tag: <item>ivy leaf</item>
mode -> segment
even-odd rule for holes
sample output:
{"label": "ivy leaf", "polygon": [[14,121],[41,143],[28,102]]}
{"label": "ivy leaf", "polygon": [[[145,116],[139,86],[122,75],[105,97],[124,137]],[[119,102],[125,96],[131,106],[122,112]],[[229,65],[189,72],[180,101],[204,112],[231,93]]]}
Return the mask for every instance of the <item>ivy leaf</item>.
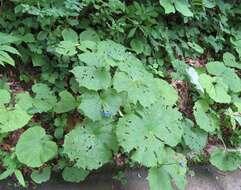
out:
{"label": "ivy leaf", "polygon": [[88,92],[84,93],[81,97],[81,102],[79,106],[79,109],[88,117],[92,120],[95,121],[102,119],[103,119],[103,113],[105,112],[109,112],[112,116],[116,114],[116,113],[119,109],[122,103],[122,99],[120,95],[118,94],[113,90],[107,90],[99,95],[97,92]]}
{"label": "ivy leaf", "polygon": [[53,93],[46,84],[41,83],[37,83],[32,86],[32,91],[36,94],[34,98],[33,99],[33,105],[35,108],[35,112],[38,113],[46,112],[51,110],[55,106],[56,102],[57,101],[55,95],[54,97]]}
{"label": "ivy leaf", "polygon": [[226,85],[228,86],[230,90],[236,93],[241,91],[241,80],[235,72],[235,70],[227,67],[221,62],[217,62],[217,61],[215,62],[210,62],[206,65],[207,69],[210,74],[215,75],[219,78],[221,78]]}
{"label": "ivy leaf", "polygon": [[160,104],[154,104],[151,108],[143,110],[142,112],[138,112],[138,115],[133,113],[125,116],[119,120],[116,131],[118,140],[124,151],[129,153],[133,150],[132,160],[136,161],[148,167],[152,167],[162,163],[163,159],[163,148],[165,144],[172,146],[176,146],[180,141],[183,131],[180,120],[182,115],[175,109],[170,108],[164,106]]}
{"label": "ivy leaf", "polygon": [[11,98],[11,97],[10,93],[6,90],[4,89],[0,89],[0,105],[6,104],[10,102]]}
{"label": "ivy leaf", "polygon": [[112,159],[112,149],[116,149],[116,145],[115,136],[113,132],[113,127],[111,124],[101,123],[94,123],[90,122],[88,123],[84,123],[82,127],[77,127],[65,136],[64,147],[64,153],[68,155],[68,156],[71,161],[75,161],[75,166],[79,168],[90,170],[97,169]]}
{"label": "ivy leaf", "polygon": [[219,169],[223,171],[231,171],[235,170],[240,166],[241,162],[241,156],[240,152],[230,152],[226,151],[223,149],[215,149],[211,154],[210,160],[211,164],[218,168]]}
{"label": "ivy leaf", "polygon": [[56,143],[48,139],[49,138],[46,134],[44,129],[38,126],[30,128],[22,134],[16,146],[16,154],[18,159],[21,163],[25,164],[30,167],[39,167],[43,165],[46,162],[54,158],[57,153],[57,147]]}
{"label": "ivy leaf", "polygon": [[183,190],[185,189],[186,183],[186,170],[187,172],[186,160],[184,156],[180,154],[176,153],[171,149],[166,149],[165,152],[166,157],[166,161],[162,166],[156,167],[149,169],[147,180],[148,180],[150,188],[150,190],[160,190],[160,188],[164,190],[174,190],[173,183],[175,184],[178,189]]}
{"label": "ivy leaf", "polygon": [[51,167],[48,167],[44,168],[40,171],[33,171],[31,174],[31,178],[35,183],[40,184],[46,182],[50,179],[51,173]]}
{"label": "ivy leaf", "polygon": [[73,97],[71,93],[70,93],[66,90],[61,92],[60,91],[59,95],[61,99],[56,105],[55,104],[54,111],[57,113],[63,113],[68,112],[74,109],[77,105],[75,98]]}
{"label": "ivy leaf", "polygon": [[184,131],[183,138],[186,145],[192,150],[198,152],[202,150],[205,146],[207,142],[207,138],[208,134],[204,131],[198,128],[194,127],[193,126],[193,122],[190,120],[186,119],[183,128],[184,126]]}
{"label": "ivy leaf", "polygon": [[62,174],[63,179],[68,182],[73,182],[78,183],[85,180],[86,176],[87,177],[89,173],[89,171],[81,169],[83,168],[69,167],[65,167],[65,168]]}
{"label": "ivy leaf", "polygon": [[68,29],[64,29],[62,32],[62,34],[64,41],[70,41],[76,43],[78,43],[78,34],[73,30],[69,28]]}
{"label": "ivy leaf", "polygon": [[223,54],[223,61],[226,66],[231,67],[238,69],[241,69],[241,64],[237,63],[236,60],[235,56],[232,54],[228,52],[227,52]]}
{"label": "ivy leaf", "polygon": [[182,14],[183,15],[187,17],[193,17],[193,13],[192,12],[189,8],[189,5],[187,1],[185,0],[175,0],[174,3],[176,10]]}
{"label": "ivy leaf", "polygon": [[218,119],[214,113],[207,112],[209,111],[209,106],[205,101],[201,100],[200,100],[196,102],[194,106],[194,114],[196,122],[200,128],[207,132],[212,132],[216,131],[214,130],[219,128],[219,123]]}
{"label": "ivy leaf", "polygon": [[211,98],[216,102],[221,103],[229,103],[231,102],[231,98],[228,94],[227,92],[228,90],[228,86],[223,82],[222,78],[212,77],[204,73],[205,74],[201,74],[199,78],[199,81],[201,85],[206,91]]}
{"label": "ivy leaf", "polygon": [[175,8],[172,1],[168,0],[159,0],[160,5],[164,8],[165,12],[165,14],[175,13]]}
{"label": "ivy leaf", "polygon": [[23,127],[28,124],[32,116],[28,115],[25,110],[24,110],[18,105],[17,104],[13,110],[9,110],[4,107],[0,107],[0,133],[4,133],[13,131]]}
{"label": "ivy leaf", "polygon": [[97,91],[98,90],[102,89],[106,89],[110,86],[111,80],[111,76],[109,72],[101,68],[97,68],[89,66],[76,66],[71,72],[74,74],[76,79],[79,84],[80,87],[84,87],[88,89]]}

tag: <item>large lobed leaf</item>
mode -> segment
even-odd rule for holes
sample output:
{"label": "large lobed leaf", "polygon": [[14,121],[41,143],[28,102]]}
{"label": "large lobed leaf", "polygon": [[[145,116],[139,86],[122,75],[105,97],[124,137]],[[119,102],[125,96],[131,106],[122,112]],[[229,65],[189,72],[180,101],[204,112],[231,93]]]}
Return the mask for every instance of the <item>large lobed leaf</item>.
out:
{"label": "large lobed leaf", "polygon": [[64,153],[67,154],[70,159],[75,162],[76,167],[85,169],[90,170],[97,169],[103,165],[111,160],[112,156],[112,150],[116,150],[116,145],[115,136],[113,132],[113,127],[111,124],[101,123],[96,123],[88,122],[77,127],[65,136],[64,149]]}
{"label": "large lobed leaf", "polygon": [[181,121],[181,114],[175,109],[165,106],[161,104],[156,104],[151,107],[135,114],[130,114],[125,116],[119,120],[118,125],[116,131],[119,144],[123,147],[124,151],[129,153],[132,151],[131,159],[148,167],[158,166],[157,165],[163,162],[163,149],[165,144],[172,146],[176,146],[180,142],[183,132]]}

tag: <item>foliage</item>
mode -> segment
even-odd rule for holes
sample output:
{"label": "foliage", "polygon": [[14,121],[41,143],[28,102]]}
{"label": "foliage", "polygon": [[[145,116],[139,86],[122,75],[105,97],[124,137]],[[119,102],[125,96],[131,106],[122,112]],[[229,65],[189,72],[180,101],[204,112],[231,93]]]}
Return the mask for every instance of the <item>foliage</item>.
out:
{"label": "foliage", "polygon": [[43,128],[37,126],[32,128],[31,128],[24,132],[21,136],[16,146],[16,154],[19,161],[28,166],[33,167],[39,167],[43,165],[46,162],[54,157],[57,153],[57,147],[56,143],[50,140],[49,141],[49,136],[47,136]]}
{"label": "foliage", "polygon": [[31,178],[36,184],[48,181],[52,170],[61,171],[63,179],[70,182],[79,182],[84,180],[92,170],[96,170],[109,163],[114,164],[113,159],[120,154],[124,159],[124,164],[131,166],[138,164],[149,169],[148,179],[151,190],[162,189],[173,190],[173,184],[180,189],[185,189],[185,176],[188,169],[187,164],[191,154],[201,154],[211,138],[221,147],[210,154],[209,162],[221,170],[230,171],[240,167],[240,153],[239,148],[241,144],[241,101],[240,97],[241,87],[240,71],[241,65],[240,1],[210,0],[128,0],[124,1],[116,0],[55,0],[49,1],[13,0],[1,3],[0,10],[0,147],[1,180],[14,174],[21,186],[26,186],[24,172],[26,167],[32,170]]}
{"label": "foliage", "polygon": [[211,163],[219,169],[225,171],[232,171],[236,169],[240,166],[241,162],[240,152],[236,151],[229,152],[229,151],[221,149],[217,149],[211,154],[210,161]]}
{"label": "foliage", "polygon": [[40,184],[49,180],[50,179],[51,171],[51,167],[47,167],[47,168],[42,169],[42,171],[33,171],[31,174],[31,178],[35,183]]}

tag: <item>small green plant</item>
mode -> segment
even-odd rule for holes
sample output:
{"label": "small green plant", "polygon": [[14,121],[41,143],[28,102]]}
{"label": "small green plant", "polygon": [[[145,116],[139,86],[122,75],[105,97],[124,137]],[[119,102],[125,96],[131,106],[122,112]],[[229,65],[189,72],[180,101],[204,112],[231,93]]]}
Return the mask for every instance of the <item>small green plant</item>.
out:
{"label": "small green plant", "polygon": [[[146,1],[136,0],[131,1],[109,0],[66,0],[40,1],[36,2],[29,0],[19,1],[1,2],[0,11],[0,147],[1,180],[14,175],[22,186],[27,186],[25,180],[29,175],[35,183],[40,184],[49,180],[52,171],[61,172],[64,180],[77,183],[83,181],[93,170],[97,170],[107,164],[115,165],[116,155],[121,155],[122,163],[130,167],[140,165],[147,168],[149,185],[151,190],[167,189],[172,190],[174,185],[181,190],[185,189],[188,162],[200,162],[209,160],[211,164],[223,171],[231,171],[240,167],[241,121],[241,83],[240,74],[241,64],[240,1],[208,0],[150,0]],[[215,147],[208,156],[202,152],[210,144]],[[116,178],[122,181],[123,175],[119,174]]]}

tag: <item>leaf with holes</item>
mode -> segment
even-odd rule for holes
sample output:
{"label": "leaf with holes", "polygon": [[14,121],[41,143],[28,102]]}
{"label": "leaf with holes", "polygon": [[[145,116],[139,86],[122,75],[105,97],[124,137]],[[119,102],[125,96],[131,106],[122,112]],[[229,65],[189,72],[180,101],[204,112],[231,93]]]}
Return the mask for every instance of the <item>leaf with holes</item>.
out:
{"label": "leaf with holes", "polygon": [[64,147],[64,153],[68,156],[70,160],[75,162],[75,166],[79,168],[87,169],[88,170],[97,169],[112,159],[112,150],[115,150],[117,146],[115,140],[115,136],[113,132],[114,127],[110,124],[102,123],[94,123],[90,122],[88,123],[84,123],[80,126],[77,127],[65,136]]}
{"label": "leaf with holes", "polygon": [[149,106],[154,103],[157,99],[159,94],[160,94],[160,87],[158,82],[151,77],[136,75],[136,73],[131,73],[134,75],[129,75],[123,72],[117,72],[114,77],[114,81],[113,83],[114,87],[117,91],[118,92],[127,92],[128,96],[128,100],[132,103],[136,104],[138,101],[143,107]]}
{"label": "leaf with holes", "polygon": [[118,140],[124,151],[129,153],[133,151],[131,158],[135,161],[140,163],[148,167],[152,167],[162,163],[163,161],[163,152],[164,144],[171,146],[176,146],[180,142],[183,131],[182,126],[180,121],[182,117],[180,113],[175,109],[170,108],[159,104],[154,104],[151,108],[143,110],[142,112],[138,112],[138,114],[131,114],[127,115],[119,120],[116,131]]}
{"label": "leaf with holes", "polygon": [[35,93],[35,97],[33,99],[33,104],[35,113],[40,113],[50,111],[55,106],[56,102],[57,101],[55,96],[48,86],[45,84],[41,83],[37,83],[32,86],[32,91]]}
{"label": "leaf with holes", "polygon": [[74,74],[76,79],[79,84],[80,87],[84,87],[88,89],[97,91],[98,90],[102,89],[106,89],[110,86],[111,80],[111,76],[109,72],[104,69],[100,68],[97,69],[97,68],[89,66],[76,66],[71,72]]}
{"label": "leaf with holes", "polygon": [[183,138],[186,145],[192,150],[198,152],[202,150],[205,146],[207,142],[207,140],[208,134],[204,131],[198,128],[194,127],[193,126],[193,122],[190,120],[186,119],[184,123],[184,131]]}
{"label": "leaf with holes", "polygon": [[116,114],[120,107],[122,103],[122,99],[120,95],[118,94],[113,90],[107,90],[99,94],[100,93],[95,92],[87,92],[81,95],[81,102],[79,106],[79,110],[80,110],[88,117],[92,120],[95,121],[102,119],[105,117],[104,113],[106,112],[110,113],[110,116],[114,116]]}
{"label": "leaf with holes", "polygon": [[151,190],[160,190],[160,188],[164,190],[173,190],[177,188],[174,188],[173,183],[180,190],[184,190],[186,185],[186,170],[187,172],[186,160],[184,156],[180,154],[175,152],[171,149],[167,148],[169,149],[166,149],[164,154],[166,156],[164,164],[158,167],[154,167],[150,169],[149,170],[147,179]]}

